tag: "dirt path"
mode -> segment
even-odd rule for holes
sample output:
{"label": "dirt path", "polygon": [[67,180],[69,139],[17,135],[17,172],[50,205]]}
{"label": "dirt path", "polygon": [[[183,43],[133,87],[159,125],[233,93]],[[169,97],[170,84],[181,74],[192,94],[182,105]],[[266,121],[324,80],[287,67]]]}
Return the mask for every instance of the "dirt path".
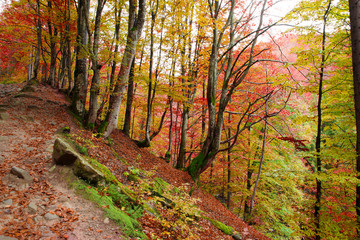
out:
{"label": "dirt path", "polygon": [[[48,173],[52,164],[52,147],[56,130],[63,126],[74,126],[66,110],[68,103],[63,95],[48,87],[38,86],[35,93],[19,93],[23,85],[0,85],[0,214],[0,239],[5,236],[10,236],[16,239],[110,239],[123,239],[120,229],[103,215],[103,211],[96,207],[92,203],[77,196],[63,181],[59,181],[60,175],[56,172]],[[10,174],[12,167],[18,167],[29,173],[31,180],[25,180]]]}

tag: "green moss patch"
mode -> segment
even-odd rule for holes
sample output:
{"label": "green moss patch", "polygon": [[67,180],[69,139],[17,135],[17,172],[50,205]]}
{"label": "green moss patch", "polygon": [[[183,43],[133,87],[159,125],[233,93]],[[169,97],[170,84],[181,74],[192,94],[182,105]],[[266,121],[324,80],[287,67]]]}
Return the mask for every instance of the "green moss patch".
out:
{"label": "green moss patch", "polygon": [[126,201],[127,196],[122,194],[118,192],[116,186],[112,185],[108,188],[101,189],[93,187],[89,185],[85,182],[81,180],[77,180],[72,184],[77,191],[83,196],[87,199],[95,203],[105,211],[107,216],[121,226],[125,234],[132,238],[148,239],[146,235],[142,231],[141,225],[139,224],[133,216],[138,211],[137,217],[141,216],[142,211],[141,207],[133,209],[131,205],[126,206],[126,205],[120,208],[117,206]]}
{"label": "green moss patch", "polygon": [[203,218],[209,221],[220,230],[226,234],[229,235],[233,235],[234,231],[234,229],[230,226],[228,226],[216,220],[206,217],[203,216]]}

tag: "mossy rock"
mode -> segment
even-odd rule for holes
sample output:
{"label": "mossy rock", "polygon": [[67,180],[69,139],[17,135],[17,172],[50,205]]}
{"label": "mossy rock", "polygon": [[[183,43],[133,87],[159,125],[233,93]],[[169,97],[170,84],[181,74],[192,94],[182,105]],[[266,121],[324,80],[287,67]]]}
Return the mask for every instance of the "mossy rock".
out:
{"label": "mossy rock", "polygon": [[231,236],[235,233],[233,228],[230,226],[225,225],[225,224],[213,219],[203,216],[203,218],[209,221],[220,230],[226,234]]}
{"label": "mossy rock", "polygon": [[92,183],[96,184],[105,180],[105,175],[100,171],[97,168],[93,167],[87,159],[79,155],[75,149],[65,140],[61,138],[57,138],[55,141],[53,151],[53,159],[56,165],[72,165],[73,169],[75,175]]}
{"label": "mossy rock", "polygon": [[20,91],[23,92],[35,92],[35,88],[31,85],[27,85]]}

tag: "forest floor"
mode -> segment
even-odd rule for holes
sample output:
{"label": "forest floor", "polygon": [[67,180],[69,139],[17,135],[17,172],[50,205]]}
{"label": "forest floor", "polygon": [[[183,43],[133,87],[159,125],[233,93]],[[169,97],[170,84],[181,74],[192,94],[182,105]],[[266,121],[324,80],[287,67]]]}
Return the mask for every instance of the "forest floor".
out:
{"label": "forest floor", "polygon": [[[90,156],[95,157],[103,164],[107,166],[118,179],[125,184],[127,183],[123,175],[124,171],[128,170],[128,166],[121,164],[107,144],[101,139],[95,138],[90,131],[81,129],[67,109],[69,104],[66,96],[58,91],[47,86],[40,85],[35,88],[35,92],[20,93],[25,84],[16,84],[6,85],[0,84],[0,233],[0,239],[70,239],[74,240],[125,239],[119,226],[107,218],[102,209],[98,207],[93,203],[76,194],[58,171],[49,171],[53,165],[52,152],[57,130],[68,125],[72,132],[80,136],[78,140],[86,143],[90,139],[92,144],[88,148]],[[125,159],[129,163],[144,170],[153,171],[155,175],[177,187],[186,184],[193,186],[193,182],[187,173],[174,169],[162,159],[151,154],[145,149],[139,149],[134,142],[119,131],[115,131],[111,136],[114,142],[113,147],[119,156]],[[216,198],[194,186],[192,197],[200,200],[197,205],[202,210],[207,212],[208,216],[232,227],[246,239],[268,239],[226,209]],[[204,220],[199,223],[204,230],[201,239],[233,239],[224,234],[209,222]],[[30,175],[28,179],[19,178],[10,173],[13,166],[24,170]],[[144,231],[152,232],[157,230],[143,224]],[[177,239],[171,236],[166,239]]]}

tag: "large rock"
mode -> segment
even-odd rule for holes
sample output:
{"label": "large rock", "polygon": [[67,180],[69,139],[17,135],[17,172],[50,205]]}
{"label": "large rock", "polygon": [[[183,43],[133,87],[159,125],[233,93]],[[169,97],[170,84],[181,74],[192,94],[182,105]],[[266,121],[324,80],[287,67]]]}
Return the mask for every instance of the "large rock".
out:
{"label": "large rock", "polygon": [[93,183],[97,183],[104,180],[105,177],[103,173],[90,164],[90,163],[86,158],[81,156],[68,142],[61,138],[57,138],[55,141],[53,151],[53,159],[56,165],[67,165],[72,166],[74,174],[79,177],[89,181]]}
{"label": "large rock", "polygon": [[53,148],[53,159],[56,165],[73,165],[78,158],[80,158],[79,154],[71,147],[69,143],[68,143],[64,140],[58,137],[55,141]]}

